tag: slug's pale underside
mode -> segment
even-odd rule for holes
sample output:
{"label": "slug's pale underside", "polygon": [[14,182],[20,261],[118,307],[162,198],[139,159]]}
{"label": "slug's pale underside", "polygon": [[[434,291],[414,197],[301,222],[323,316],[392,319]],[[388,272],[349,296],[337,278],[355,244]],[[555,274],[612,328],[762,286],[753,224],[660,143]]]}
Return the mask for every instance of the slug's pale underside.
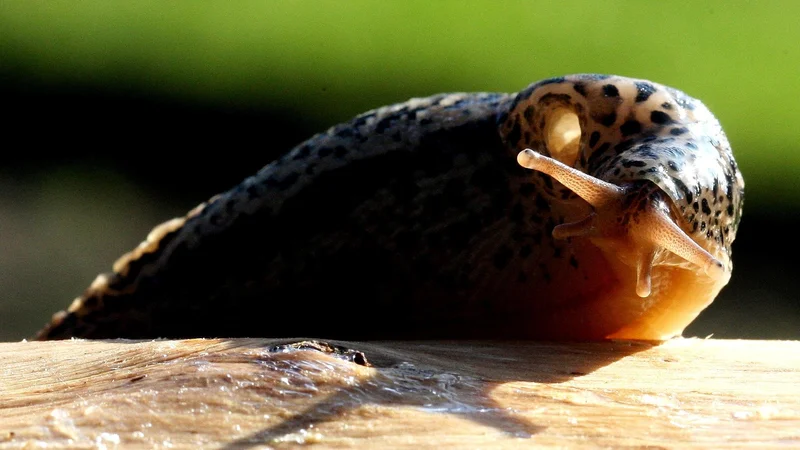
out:
{"label": "slug's pale underside", "polygon": [[436,95],[374,110],[309,139],[234,188],[193,209],[185,218],[174,219],[155,228],[141,245],[115,263],[111,274],[104,274],[38,335],[38,339],[250,336],[373,339],[432,338],[665,339],[679,334],[714,298],[731,277],[731,247],[741,215],[744,185],[728,142],[717,120],[701,102],[671,88],[647,81],[600,75],[576,75],[539,81],[516,95],[484,93]]}

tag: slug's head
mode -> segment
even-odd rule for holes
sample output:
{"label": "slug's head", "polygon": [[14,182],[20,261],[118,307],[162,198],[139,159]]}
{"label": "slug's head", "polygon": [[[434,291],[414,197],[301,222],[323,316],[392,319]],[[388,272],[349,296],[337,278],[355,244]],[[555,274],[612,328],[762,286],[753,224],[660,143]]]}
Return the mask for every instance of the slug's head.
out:
{"label": "slug's head", "polygon": [[588,237],[602,249],[636,271],[636,292],[641,298],[651,295],[651,271],[654,266],[663,265],[688,269],[725,284],[732,270],[730,246],[735,237],[742,210],[744,183],[720,124],[702,103],[677,90],[647,81],[600,75],[576,75],[542,81],[521,92],[507,114],[500,117],[500,131],[508,146],[520,151],[517,161],[523,166],[541,172],[538,176],[555,178],[559,183],[545,183],[545,192],[551,203],[575,201],[580,197],[591,205],[591,212],[581,220],[556,226],[553,233],[556,238]]}

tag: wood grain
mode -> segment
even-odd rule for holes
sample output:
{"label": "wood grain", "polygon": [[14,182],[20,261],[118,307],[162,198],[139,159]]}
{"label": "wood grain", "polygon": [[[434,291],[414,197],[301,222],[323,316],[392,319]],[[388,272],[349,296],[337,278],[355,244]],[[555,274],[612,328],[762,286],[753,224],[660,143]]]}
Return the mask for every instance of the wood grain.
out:
{"label": "wood grain", "polygon": [[424,448],[614,447],[717,448],[722,447],[800,447],[800,342],[676,339],[657,346],[642,343],[418,342],[352,343],[334,341],[297,343],[303,340],[238,339],[234,340],[25,342],[0,344],[0,448],[101,448],[128,447],[199,448],[294,447],[313,444],[322,448]]}

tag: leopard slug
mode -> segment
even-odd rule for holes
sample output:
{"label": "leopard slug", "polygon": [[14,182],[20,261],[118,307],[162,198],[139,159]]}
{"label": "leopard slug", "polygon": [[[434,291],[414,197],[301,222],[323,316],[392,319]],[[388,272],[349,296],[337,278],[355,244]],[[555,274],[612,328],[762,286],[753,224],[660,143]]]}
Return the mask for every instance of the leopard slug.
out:
{"label": "leopard slug", "polygon": [[376,109],[310,138],[235,187],[178,218],[157,226],[137,248],[117,260],[111,273],[99,275],[89,288],[37,335],[37,339],[276,336],[360,339],[496,338],[591,340],[613,338],[660,340],[678,335],[726,286],[732,270],[731,249],[742,213],[744,183],[720,123],[701,102],[673,88],[648,81],[608,75],[585,74],[546,79],[515,94],[487,93],[442,94]]}

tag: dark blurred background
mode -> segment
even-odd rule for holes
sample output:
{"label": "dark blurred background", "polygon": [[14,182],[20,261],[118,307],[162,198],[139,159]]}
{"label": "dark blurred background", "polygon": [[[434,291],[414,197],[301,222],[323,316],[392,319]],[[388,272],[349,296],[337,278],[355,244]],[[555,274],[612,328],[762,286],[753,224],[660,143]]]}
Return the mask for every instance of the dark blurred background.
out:
{"label": "dark blurred background", "polygon": [[707,1],[703,2],[559,1],[501,2],[485,1],[245,1],[235,2],[0,1],[0,91],[2,146],[0,165],[0,341],[28,338],[56,311],[63,308],[120,255],[134,247],[155,224],[184,212],[216,193],[229,188],[308,136],[374,107],[445,91],[517,91],[534,81],[556,75],[585,72],[608,73],[645,78],[673,86],[703,100],[724,124],[748,185],[744,218],[734,250],[735,268],[732,282],[684,335],[703,337],[797,339],[800,335],[796,241],[800,228],[800,192],[796,186],[800,172],[800,76],[800,2]]}

